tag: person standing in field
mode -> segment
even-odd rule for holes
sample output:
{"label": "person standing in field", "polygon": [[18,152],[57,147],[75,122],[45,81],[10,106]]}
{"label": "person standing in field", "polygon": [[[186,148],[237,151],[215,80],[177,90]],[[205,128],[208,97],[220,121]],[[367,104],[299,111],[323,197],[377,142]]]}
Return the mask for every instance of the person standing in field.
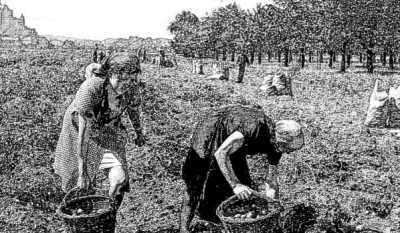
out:
{"label": "person standing in field", "polygon": [[94,63],[97,63],[98,59],[98,43],[97,45],[96,43],[95,48],[93,52],[93,56],[92,59]]}
{"label": "person standing in field", "polygon": [[237,59],[237,63],[239,67],[237,80],[236,83],[242,83],[243,81],[245,71],[246,63],[248,63],[248,59],[244,51],[242,51],[238,57]]}
{"label": "person standing in field", "polygon": [[268,168],[269,172],[267,181],[265,186],[270,188],[264,190],[269,197],[278,199],[279,193],[277,177],[279,162],[283,153],[290,153],[301,148],[304,143],[304,138],[302,128],[298,123],[292,120],[281,120],[275,124],[260,108],[240,106],[226,106],[207,114],[197,125],[192,136],[190,148],[182,167],[182,177],[186,186],[186,193],[183,199],[180,223],[180,233],[190,232],[190,225],[196,213],[200,219],[217,224],[221,222],[215,213],[219,204],[234,194],[243,199],[249,198],[253,191],[254,185],[250,177],[246,155],[260,154],[265,157],[269,164]]}
{"label": "person standing in field", "polygon": [[106,60],[96,75],[85,80],[80,87],[64,115],[62,127],[54,155],[54,170],[61,178],[63,191],[67,192],[75,187],[86,190],[90,188],[98,171],[103,170],[107,172],[110,184],[109,196],[115,199],[119,207],[121,203],[125,192],[129,192],[128,164],[127,166],[125,146],[128,140],[128,133],[121,120],[123,114],[127,113],[136,135],[135,144],[140,147],[145,143],[140,120],[140,110],[141,100],[139,75],[141,72],[139,60],[136,56],[128,53],[117,53]]}
{"label": "person standing in field", "polygon": [[105,57],[106,56],[104,51],[102,49],[99,54],[98,61],[98,63],[104,62],[103,61]]}

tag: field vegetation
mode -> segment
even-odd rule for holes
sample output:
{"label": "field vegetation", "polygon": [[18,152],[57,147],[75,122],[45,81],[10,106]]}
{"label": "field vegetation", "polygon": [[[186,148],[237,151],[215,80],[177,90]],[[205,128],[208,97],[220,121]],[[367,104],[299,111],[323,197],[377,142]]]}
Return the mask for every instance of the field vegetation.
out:
{"label": "field vegetation", "polygon": [[[154,64],[143,64],[144,95],[143,116],[144,127],[148,140],[146,146],[137,149],[131,141],[128,146],[128,159],[132,190],[125,198],[118,216],[117,232],[177,232],[181,196],[185,190],[180,175],[180,167],[189,144],[191,133],[198,119],[212,108],[227,104],[259,105],[274,119],[296,119],[306,127],[306,146],[301,150],[281,160],[280,173],[282,201],[289,206],[299,202],[314,207],[319,218],[313,232],[355,232],[356,227],[376,229],[380,232],[398,232],[400,201],[399,149],[398,140],[385,129],[366,129],[363,125],[369,98],[374,82],[378,77],[387,85],[398,85],[398,72],[378,66],[374,74],[368,74],[361,64],[353,64],[345,74],[328,68],[328,64],[307,63],[293,78],[293,98],[285,96],[267,96],[259,90],[263,77],[283,67],[279,62],[273,61],[248,66],[243,85],[228,81],[207,79],[202,75],[195,75],[191,73],[189,60],[179,57],[179,68],[158,69]],[[63,102],[68,95],[74,94],[84,79],[84,67],[90,63],[90,52],[81,50],[72,51],[51,50],[40,52],[44,55],[40,60],[34,51],[8,51],[8,60],[3,61],[0,76],[0,141],[0,232],[63,232],[62,221],[54,213],[63,196],[58,178],[52,174],[52,156],[61,127]],[[265,171],[258,165],[266,160],[256,155],[250,159],[253,178],[260,181]],[[205,74],[211,73],[211,66],[205,65]],[[231,76],[237,75],[237,69],[231,69]]]}

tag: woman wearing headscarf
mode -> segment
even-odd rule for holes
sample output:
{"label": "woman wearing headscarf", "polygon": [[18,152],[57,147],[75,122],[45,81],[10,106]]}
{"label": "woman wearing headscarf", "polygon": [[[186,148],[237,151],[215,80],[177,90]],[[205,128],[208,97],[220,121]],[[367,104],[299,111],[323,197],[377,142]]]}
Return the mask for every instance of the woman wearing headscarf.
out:
{"label": "woman wearing headscarf", "polygon": [[96,76],[97,75],[102,76],[101,71],[102,73],[101,69],[102,65],[98,63],[90,63],[85,69],[85,78],[88,79]]}
{"label": "woman wearing headscarf", "polygon": [[260,154],[266,157],[270,166],[268,180],[265,185],[271,187],[265,190],[269,197],[274,198],[278,197],[277,166],[283,153],[289,153],[301,148],[304,143],[302,128],[299,124],[291,120],[281,120],[275,124],[259,107],[227,106],[211,112],[198,123],[193,134],[190,148],[182,168],[182,176],[187,188],[183,203],[181,217],[181,233],[189,231],[191,221],[196,213],[203,220],[215,223],[221,223],[216,214],[216,210],[219,204],[234,194],[243,199],[249,198],[253,191],[253,185],[250,176],[246,158],[246,155]]}
{"label": "woman wearing headscarf", "polygon": [[54,168],[56,173],[62,178],[62,189],[65,193],[76,186],[82,189],[88,189],[91,185],[96,174],[100,170],[108,171],[108,176],[110,183],[109,196],[116,199],[118,207],[122,201],[124,192],[128,192],[129,188],[125,147],[128,140],[128,133],[121,121],[122,114],[127,113],[137,136],[134,142],[141,147],[145,142],[140,123],[140,107],[141,101],[139,80],[138,76],[141,72],[139,60],[136,56],[128,53],[117,53],[106,60],[100,69],[96,71],[96,76],[86,79],[79,88],[75,97],[65,113],[61,131],[55,152]]}

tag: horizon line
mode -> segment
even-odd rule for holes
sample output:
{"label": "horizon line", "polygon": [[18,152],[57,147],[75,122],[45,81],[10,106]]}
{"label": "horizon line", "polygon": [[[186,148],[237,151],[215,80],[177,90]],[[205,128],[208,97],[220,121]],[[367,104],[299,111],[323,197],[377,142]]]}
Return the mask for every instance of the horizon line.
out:
{"label": "horizon line", "polygon": [[128,39],[131,37],[136,37],[144,39],[150,38],[151,39],[161,39],[172,40],[172,39],[165,37],[152,37],[150,36],[144,37],[136,35],[132,35],[125,37],[110,37],[103,39],[98,39],[82,38],[71,36],[62,35],[46,34],[39,34],[38,32],[38,36],[47,37],[56,37],[65,38],[66,40],[70,39],[81,40],[100,41],[102,41],[112,39]]}

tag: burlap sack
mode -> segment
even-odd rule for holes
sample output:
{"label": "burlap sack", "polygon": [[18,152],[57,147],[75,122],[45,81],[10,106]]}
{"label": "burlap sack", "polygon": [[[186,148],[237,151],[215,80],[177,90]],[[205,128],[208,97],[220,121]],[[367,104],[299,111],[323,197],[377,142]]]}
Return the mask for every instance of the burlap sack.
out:
{"label": "burlap sack", "polygon": [[280,95],[288,95],[293,97],[292,86],[291,75],[286,74],[284,75],[285,79],[284,77],[285,84],[285,88],[278,93]]}
{"label": "burlap sack", "polygon": [[260,89],[268,95],[277,95],[278,93],[277,89],[273,84],[274,75],[268,75],[262,79],[264,80],[263,81],[261,86]]}
{"label": "burlap sack", "polygon": [[230,74],[229,67],[225,66],[223,68],[222,66],[223,79],[225,80],[229,80]]}
{"label": "burlap sack", "polygon": [[222,68],[221,64],[220,64],[216,62],[212,64],[212,74],[214,75],[218,74],[222,74]]}
{"label": "burlap sack", "polygon": [[378,91],[379,80],[376,80],[374,88],[372,93],[370,97],[370,103],[367,111],[367,115],[365,120],[364,125],[368,127],[385,127],[387,124],[388,114],[389,96],[387,92],[385,91]]}
{"label": "burlap sack", "polygon": [[277,91],[279,92],[283,91],[286,87],[286,78],[285,74],[280,74],[282,73],[278,74],[274,76],[272,81],[272,85],[276,87]]}
{"label": "burlap sack", "polygon": [[199,61],[193,61],[193,66],[192,73],[197,74],[204,74],[203,69],[203,63]]}
{"label": "burlap sack", "polygon": [[207,77],[207,78],[211,79],[215,79],[224,80],[224,75],[220,73],[218,74],[213,74]]}
{"label": "burlap sack", "polygon": [[400,128],[400,87],[396,88],[391,87],[389,91],[388,113],[388,115],[387,126],[391,128]]}

